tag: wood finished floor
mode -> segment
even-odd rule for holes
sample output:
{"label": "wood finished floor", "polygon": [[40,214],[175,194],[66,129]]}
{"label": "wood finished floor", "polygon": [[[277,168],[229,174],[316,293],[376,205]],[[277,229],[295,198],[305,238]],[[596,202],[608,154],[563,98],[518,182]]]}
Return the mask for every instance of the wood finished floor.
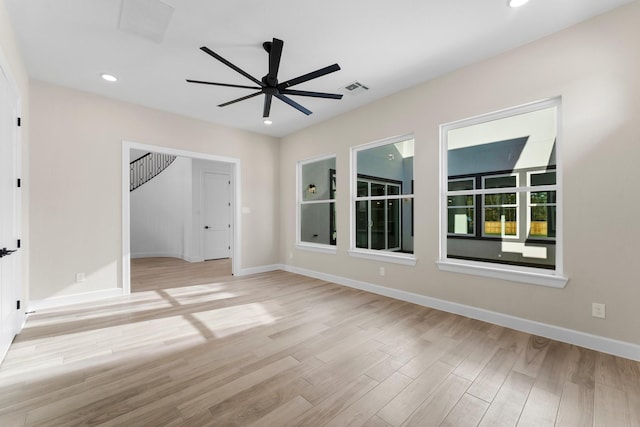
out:
{"label": "wood finished floor", "polygon": [[120,426],[439,426],[640,426],[640,363],[321,281],[281,271],[239,278],[231,277],[229,261],[192,264],[170,259],[134,260],[132,272],[134,294],[94,304],[46,310],[30,315],[24,329],[16,339],[0,369],[0,426],[64,426],[87,425]]}

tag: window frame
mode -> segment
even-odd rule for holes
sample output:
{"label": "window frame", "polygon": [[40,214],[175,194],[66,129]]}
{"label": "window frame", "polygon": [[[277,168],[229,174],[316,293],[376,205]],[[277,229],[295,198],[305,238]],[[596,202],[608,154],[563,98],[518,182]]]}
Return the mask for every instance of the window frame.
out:
{"label": "window frame", "polygon": [[[319,204],[327,204],[329,208],[328,216],[331,225],[331,203],[335,210],[336,204],[335,193],[338,191],[331,188],[333,176],[335,176],[337,181],[337,158],[336,154],[327,154],[298,161],[296,167],[296,241],[295,245],[296,249],[332,254],[337,254],[337,242],[334,244],[317,243],[302,241],[301,231],[302,221],[302,207],[306,205]],[[336,165],[330,169],[329,184],[330,197],[333,192],[334,199],[309,200],[305,201],[302,196],[303,192],[302,184],[303,178],[303,166],[309,164],[333,158],[336,160]],[[329,241],[335,241],[331,236]]]}
{"label": "window frame", "polygon": [[[559,288],[563,288],[569,279],[564,276],[563,261],[563,231],[562,194],[563,190],[561,149],[562,145],[562,104],[560,96],[530,103],[440,125],[440,218],[439,222],[440,232],[439,258],[436,263],[440,270],[545,286]],[[551,269],[498,263],[487,261],[468,260],[447,257],[447,242],[449,237],[456,237],[448,234],[448,197],[456,194],[448,190],[448,135],[449,131],[554,107],[556,108],[555,170],[556,174],[556,185],[530,186],[529,177],[525,186],[512,188],[519,203],[522,193],[527,199],[527,227],[529,227],[530,209],[529,205],[531,192],[556,191],[556,235],[553,239],[555,243],[555,268]],[[484,189],[462,190],[456,195],[477,195],[505,193],[505,188]],[[476,200],[476,209],[482,209],[482,230],[480,234],[476,224],[476,234],[484,237],[484,199],[482,196],[479,208]],[[482,182],[484,188],[484,178]]]}
{"label": "window frame", "polygon": [[[356,202],[362,201],[393,200],[409,200],[413,201],[415,198],[412,188],[411,194],[388,195],[382,196],[358,196],[357,189],[358,177],[357,158],[360,151],[398,143],[409,140],[413,140],[414,144],[414,154],[416,145],[414,134],[407,134],[388,138],[351,147],[350,152],[350,202],[349,210],[350,214],[349,223],[349,245],[348,254],[353,257],[379,261],[414,266],[417,261],[414,244],[414,253],[395,252],[387,250],[380,250],[360,248],[356,247]],[[401,218],[403,209],[401,204],[400,208]],[[402,227],[399,232],[402,240]],[[414,172],[415,170],[415,153],[414,155]],[[412,180],[416,177],[414,173]]]}

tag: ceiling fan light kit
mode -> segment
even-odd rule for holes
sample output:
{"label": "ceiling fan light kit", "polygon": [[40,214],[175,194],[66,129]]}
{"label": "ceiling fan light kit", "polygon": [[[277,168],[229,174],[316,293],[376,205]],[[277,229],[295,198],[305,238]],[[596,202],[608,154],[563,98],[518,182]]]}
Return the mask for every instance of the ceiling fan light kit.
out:
{"label": "ceiling fan light kit", "polygon": [[110,74],[106,73],[102,73],[101,76],[102,79],[109,82],[116,82],[118,79],[114,76]]}
{"label": "ceiling fan light kit", "polygon": [[[253,82],[256,86],[239,85],[187,79],[186,81],[191,83],[257,90],[251,94],[217,105],[223,107],[264,94],[263,118],[268,118],[270,114],[272,98],[275,97],[306,115],[312,114],[312,112],[289,97],[290,96],[301,96],[330,99],[341,99],[343,95],[339,94],[288,89],[291,87],[340,70],[340,66],[336,64],[331,65],[280,83],[277,79],[284,42],[276,37],[272,41],[263,42],[263,48],[269,55],[268,73],[259,80],[205,46],[199,48],[203,51]],[[270,125],[265,119],[264,124]]]}
{"label": "ceiling fan light kit", "polygon": [[508,6],[514,8],[520,7],[527,3],[530,0],[508,0]]}

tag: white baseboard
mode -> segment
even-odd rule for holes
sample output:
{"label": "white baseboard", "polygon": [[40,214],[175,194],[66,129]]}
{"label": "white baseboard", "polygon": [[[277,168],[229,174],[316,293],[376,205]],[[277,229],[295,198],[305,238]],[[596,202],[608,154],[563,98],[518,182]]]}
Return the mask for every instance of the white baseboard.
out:
{"label": "white baseboard", "polygon": [[284,270],[284,266],[280,264],[272,264],[274,265],[269,265],[257,267],[248,268],[240,269],[235,275],[239,277],[249,275],[269,272],[281,270]]}
{"label": "white baseboard", "polygon": [[160,252],[143,252],[139,253],[131,253],[131,257],[132,259],[143,258],[154,258],[158,257],[165,258],[174,258],[183,259],[183,255],[181,254],[176,253]]}
{"label": "white baseboard", "polygon": [[137,252],[135,253],[131,253],[131,257],[132,259],[143,258],[153,258],[158,257],[175,258],[182,259],[182,254],[163,252]]}
{"label": "white baseboard", "polygon": [[141,253],[131,253],[131,259],[150,258],[172,258],[181,259],[190,262],[201,262],[205,260],[201,257],[195,257],[182,254],[161,252],[145,252]]}
{"label": "white baseboard", "polygon": [[608,338],[513,316],[488,310],[417,294],[333,275],[287,265],[283,265],[282,270],[330,282],[412,303],[431,308],[464,316],[551,339],[634,360],[640,361],[640,345]]}
{"label": "white baseboard", "polygon": [[30,312],[46,309],[60,307],[75,304],[91,302],[107,298],[117,297],[123,295],[123,290],[120,288],[114,288],[112,289],[108,289],[83,293],[51,297],[38,300],[32,300],[29,302],[27,311]]}

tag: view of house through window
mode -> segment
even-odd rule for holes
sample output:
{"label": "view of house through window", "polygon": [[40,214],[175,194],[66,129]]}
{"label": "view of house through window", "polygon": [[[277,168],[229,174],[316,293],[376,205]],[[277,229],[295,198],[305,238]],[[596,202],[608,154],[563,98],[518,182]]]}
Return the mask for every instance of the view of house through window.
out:
{"label": "view of house through window", "polygon": [[353,178],[355,186],[354,203],[354,245],[356,249],[387,251],[413,254],[413,160],[414,142],[412,137],[405,137],[359,147],[354,149],[356,174]]}
{"label": "view of house through window", "polygon": [[322,245],[336,245],[337,240],[335,207],[336,185],[336,160],[334,156],[299,162],[299,236],[298,243],[304,243]]}
{"label": "view of house through window", "polygon": [[558,192],[556,150],[559,100],[552,100],[487,117],[485,121],[477,118],[444,126],[443,150],[446,150],[446,178],[443,190],[443,230],[447,231],[443,239],[443,253],[448,258],[555,270],[557,266],[557,247],[558,229],[557,214]]}

